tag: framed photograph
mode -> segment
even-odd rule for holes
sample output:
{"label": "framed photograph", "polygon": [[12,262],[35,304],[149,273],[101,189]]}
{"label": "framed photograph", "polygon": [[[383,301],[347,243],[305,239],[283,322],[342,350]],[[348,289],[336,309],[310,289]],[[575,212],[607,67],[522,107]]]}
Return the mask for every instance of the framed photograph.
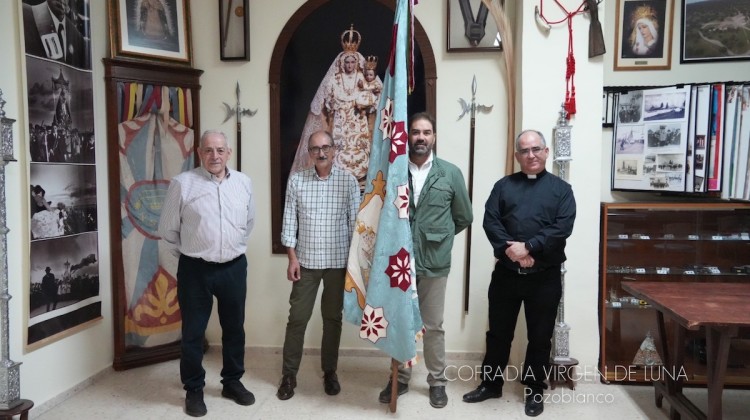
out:
{"label": "framed photograph", "polygon": [[112,57],[154,60],[188,65],[192,64],[189,0],[112,0],[109,4],[111,51]]}
{"label": "framed photograph", "polygon": [[501,51],[502,46],[497,26],[488,9],[480,0],[447,0],[448,7],[447,20],[447,52]]}
{"label": "framed photograph", "polygon": [[750,60],[750,37],[748,39],[747,20],[750,15],[750,2],[745,1],[727,0],[699,1],[695,0],[682,0],[682,22],[680,63],[687,63],[742,60]]}
{"label": "framed photograph", "polygon": [[219,19],[220,59],[223,61],[250,61],[249,31],[249,10],[248,6],[249,0],[219,0]]}
{"label": "framed photograph", "polygon": [[616,12],[614,71],[631,70],[671,70],[671,36],[673,29],[674,0],[617,0]]}

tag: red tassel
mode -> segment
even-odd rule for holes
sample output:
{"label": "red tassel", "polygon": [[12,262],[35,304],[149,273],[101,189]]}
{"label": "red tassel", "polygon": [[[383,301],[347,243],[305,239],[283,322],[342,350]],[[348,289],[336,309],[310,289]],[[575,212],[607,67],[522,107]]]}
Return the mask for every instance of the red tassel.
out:
{"label": "red tassel", "polygon": [[570,120],[571,116],[576,113],[576,105],[575,98],[576,97],[572,96],[566,100],[565,103],[564,107],[567,113],[566,117],[569,121]]}

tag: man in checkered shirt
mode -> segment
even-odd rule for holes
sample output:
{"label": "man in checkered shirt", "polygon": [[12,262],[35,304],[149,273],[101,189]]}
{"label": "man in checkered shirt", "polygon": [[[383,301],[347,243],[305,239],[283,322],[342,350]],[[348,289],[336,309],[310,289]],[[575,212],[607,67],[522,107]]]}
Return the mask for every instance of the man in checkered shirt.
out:
{"label": "man in checkered shirt", "polygon": [[296,378],[302,356],[305,330],[312,313],[321,278],[324,286],[321,301],[321,312],[323,320],[323,334],[321,348],[321,366],[324,373],[324,391],[329,395],[336,395],[341,391],[336,372],[341,331],[344,286],[349,247],[360,199],[360,191],[358,183],[354,176],[333,164],[336,150],[330,132],[318,131],[309,136],[308,151],[315,166],[291,175],[287,185],[281,240],[287,251],[288,258],[287,279],[293,283],[289,301],[290,307],[283,351],[282,379],[277,394],[278,399],[286,400],[292,397],[297,383]]}

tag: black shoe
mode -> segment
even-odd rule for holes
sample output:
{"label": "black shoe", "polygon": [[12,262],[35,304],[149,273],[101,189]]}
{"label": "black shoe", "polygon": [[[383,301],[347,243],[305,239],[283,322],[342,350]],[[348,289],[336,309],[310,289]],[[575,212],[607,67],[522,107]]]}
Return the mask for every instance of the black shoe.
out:
{"label": "black shoe", "polygon": [[[379,402],[384,403],[391,403],[391,381],[389,381],[385,388],[381,392],[379,395]],[[404,384],[397,381],[397,389],[398,395],[403,395],[409,391],[408,384]]]}
{"label": "black shoe", "polygon": [[234,380],[225,383],[223,387],[221,395],[226,398],[232,399],[239,405],[247,406],[251,405],[255,402],[255,398],[253,394],[245,388],[239,380]]}
{"label": "black shoe", "polygon": [[442,408],[446,406],[448,401],[447,395],[445,391],[445,386],[430,386],[429,391],[430,405],[435,408]]}
{"label": "black shoe", "polygon": [[296,378],[294,375],[283,375],[282,379],[276,395],[281,400],[287,400],[294,396],[294,389],[297,385]]}
{"label": "black shoe", "polygon": [[525,391],[526,398],[525,401],[525,414],[531,417],[535,417],[539,415],[543,412],[543,391],[529,391],[528,387]]}
{"label": "black shoe", "polygon": [[195,417],[199,417],[203,416],[207,414],[207,410],[206,406],[204,402],[204,395],[202,389],[197,391],[187,391],[185,401],[185,413],[190,416]]}
{"label": "black shoe", "polygon": [[341,388],[335,371],[328,371],[324,373],[324,390],[326,394],[331,395],[336,395],[340,393]]}
{"label": "black shoe", "polygon": [[481,385],[472,391],[463,395],[463,401],[468,403],[472,403],[481,402],[491,398],[500,398],[502,395],[502,390],[497,391],[493,390],[488,387],[484,385]]}

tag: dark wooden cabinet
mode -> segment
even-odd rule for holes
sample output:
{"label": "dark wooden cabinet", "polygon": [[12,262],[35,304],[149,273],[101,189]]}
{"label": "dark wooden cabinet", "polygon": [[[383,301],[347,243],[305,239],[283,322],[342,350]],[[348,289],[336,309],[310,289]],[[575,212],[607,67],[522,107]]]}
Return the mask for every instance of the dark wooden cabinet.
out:
{"label": "dark wooden cabinet", "polygon": [[[659,348],[656,313],[647,302],[629,296],[620,286],[623,281],[714,282],[750,282],[750,203],[712,202],[708,203],[601,203],[601,216],[599,306],[600,334],[600,370],[603,381],[624,382],[647,382],[660,379],[665,375],[684,375],[687,384],[706,384],[706,358],[705,335],[702,331],[688,332],[685,339],[686,359],[683,370],[667,371],[659,365],[662,355],[653,352]],[[740,330],[739,336],[732,340],[727,375],[727,385],[750,385],[750,331]]]}

